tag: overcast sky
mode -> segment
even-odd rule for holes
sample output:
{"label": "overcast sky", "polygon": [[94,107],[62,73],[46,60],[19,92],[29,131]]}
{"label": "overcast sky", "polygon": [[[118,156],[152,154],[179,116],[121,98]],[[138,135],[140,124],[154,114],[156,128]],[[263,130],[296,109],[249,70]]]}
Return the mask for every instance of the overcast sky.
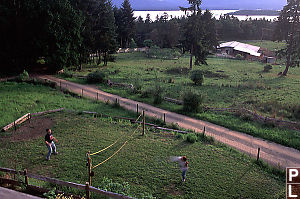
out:
{"label": "overcast sky", "polygon": [[[235,10],[240,9],[264,9],[277,10],[281,10],[286,3],[288,1],[284,0],[203,0],[202,7],[202,8],[215,9],[231,9]],[[186,6],[188,5],[187,0],[130,0],[132,7],[136,10],[174,10],[178,9],[179,6]],[[123,1],[124,0],[112,0],[112,1],[115,5],[120,6]]]}

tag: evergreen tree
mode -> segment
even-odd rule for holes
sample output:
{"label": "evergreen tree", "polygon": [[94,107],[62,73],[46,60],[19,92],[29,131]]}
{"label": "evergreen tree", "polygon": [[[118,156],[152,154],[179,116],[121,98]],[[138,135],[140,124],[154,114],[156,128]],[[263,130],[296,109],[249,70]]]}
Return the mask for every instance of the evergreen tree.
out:
{"label": "evergreen tree", "polygon": [[26,1],[18,0],[12,1],[1,1],[0,6],[0,19],[1,23],[0,30],[0,41],[1,45],[0,52],[0,59],[4,66],[0,69],[7,73],[19,73],[25,69],[30,71],[37,67],[37,59],[44,58],[46,64],[50,70],[55,71],[65,67],[78,64],[78,58],[79,47],[82,43],[80,31],[83,20],[81,14],[74,10],[72,6],[68,0],[28,0]]}
{"label": "evergreen tree", "polygon": [[129,47],[131,39],[134,38],[135,34],[135,19],[133,11],[134,11],[132,8],[130,3],[129,0],[124,0],[120,9],[120,11],[119,18],[117,18],[118,22],[116,23],[119,25],[118,32],[118,36],[120,44],[120,45],[122,48]]}
{"label": "evergreen tree", "polygon": [[286,58],[286,67],[282,74],[286,76],[290,67],[299,66],[300,62],[300,0],[287,0],[287,4],[283,9],[280,14],[276,29],[277,35],[277,39],[280,40],[284,39],[287,43],[287,47],[286,48],[281,50],[280,54]]}
{"label": "evergreen tree", "polygon": [[208,10],[202,13],[200,6],[202,2],[201,0],[188,0],[191,7],[185,8],[180,9],[186,12],[190,10],[191,14],[188,18],[186,23],[183,28],[184,28],[184,41],[185,49],[189,50],[191,55],[190,58],[190,69],[192,69],[193,61],[193,56],[195,56],[195,64],[197,65],[202,64],[206,64],[206,59],[209,54],[209,51],[213,49],[214,46],[217,46],[216,34],[214,21],[211,14]]}
{"label": "evergreen tree", "polygon": [[97,16],[95,20],[94,28],[93,28],[95,36],[95,46],[96,50],[103,54],[104,64],[106,67],[109,57],[109,55],[114,53],[115,52],[117,47],[116,40],[116,34],[115,19],[113,10],[112,5],[110,0],[99,0],[99,2],[97,10]]}

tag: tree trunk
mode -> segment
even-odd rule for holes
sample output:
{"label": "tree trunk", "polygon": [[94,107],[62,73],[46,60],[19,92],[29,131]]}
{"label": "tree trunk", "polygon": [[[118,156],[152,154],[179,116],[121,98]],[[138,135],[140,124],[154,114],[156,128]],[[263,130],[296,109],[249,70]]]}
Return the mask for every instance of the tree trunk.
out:
{"label": "tree trunk", "polygon": [[283,73],[282,74],[283,76],[287,76],[287,73],[289,69],[290,63],[290,54],[288,54],[287,58],[286,67]]}
{"label": "tree trunk", "polygon": [[193,45],[191,46],[190,57],[190,70],[192,70],[193,62]]}
{"label": "tree trunk", "polygon": [[98,52],[98,58],[97,65],[100,65],[101,63],[101,54],[102,53]]}

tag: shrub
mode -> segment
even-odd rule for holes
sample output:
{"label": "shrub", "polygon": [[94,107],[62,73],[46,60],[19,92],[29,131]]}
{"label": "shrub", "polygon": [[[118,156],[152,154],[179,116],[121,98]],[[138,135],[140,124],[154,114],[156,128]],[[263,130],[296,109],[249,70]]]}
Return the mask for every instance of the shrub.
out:
{"label": "shrub", "polygon": [[203,97],[199,94],[192,91],[187,91],[183,93],[183,110],[186,112],[198,112],[202,111],[202,106],[201,106],[203,101]]}
{"label": "shrub", "polygon": [[300,120],[300,105],[296,106],[295,105],[292,109],[293,116],[297,119]]}
{"label": "shrub", "polygon": [[141,93],[141,98],[149,98],[150,97],[152,92],[151,89],[145,89],[147,90],[142,90]]}
{"label": "shrub", "polygon": [[130,48],[136,48],[137,46],[137,45],[134,39],[132,38],[131,37]]}
{"label": "shrub", "polygon": [[150,47],[150,49],[153,45],[153,41],[148,39],[149,40],[144,40],[144,42],[143,43],[145,47]]}
{"label": "shrub", "polygon": [[115,62],[116,60],[116,56],[112,55],[109,54],[107,60],[110,62]]}
{"label": "shrub", "polygon": [[95,71],[97,72],[89,73],[87,77],[87,82],[90,83],[104,83],[105,81],[105,73],[104,73],[100,71]]}
{"label": "shrub", "polygon": [[191,72],[191,77],[190,77],[193,82],[197,85],[197,84],[202,85],[204,81],[204,76],[202,71],[200,70],[195,70]]}
{"label": "shrub", "polygon": [[133,92],[136,94],[141,93],[142,89],[142,85],[140,80],[138,79],[136,79],[134,85]]}
{"label": "shrub", "polygon": [[267,72],[271,72],[269,71],[273,68],[272,65],[269,64],[264,66],[264,70],[262,71]]}
{"label": "shrub", "polygon": [[244,58],[241,54],[237,54],[235,57],[235,59],[240,60],[244,60]]}
{"label": "shrub", "polygon": [[124,195],[129,195],[130,187],[129,183],[126,182],[120,183],[113,182],[111,179],[104,177],[101,183],[99,184],[99,188],[103,190],[112,192]]}
{"label": "shrub", "polygon": [[153,101],[154,99],[153,103],[156,104],[161,104],[163,100],[163,95],[162,97],[163,92],[163,88],[158,84],[156,84],[152,92],[153,96]]}
{"label": "shrub", "polygon": [[186,138],[186,141],[190,143],[194,143],[197,142],[198,137],[196,137],[198,136],[193,133],[189,134],[188,134]]}
{"label": "shrub", "polygon": [[28,81],[29,79],[29,75],[27,71],[25,69],[20,75],[19,73],[18,80],[23,81]]}
{"label": "shrub", "polygon": [[72,78],[73,76],[73,72],[70,71],[66,69],[64,69],[64,72],[60,74],[61,77],[66,78]]}

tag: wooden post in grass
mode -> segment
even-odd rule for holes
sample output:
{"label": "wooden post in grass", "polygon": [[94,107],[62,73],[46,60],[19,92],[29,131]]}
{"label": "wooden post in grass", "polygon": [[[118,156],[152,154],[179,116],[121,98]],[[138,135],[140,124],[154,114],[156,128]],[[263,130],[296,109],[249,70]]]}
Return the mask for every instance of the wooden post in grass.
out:
{"label": "wooden post in grass", "polygon": [[90,199],[89,185],[89,182],[86,182],[86,198],[89,199]]}
{"label": "wooden post in grass", "polygon": [[88,153],[88,182],[90,186],[91,184],[91,169],[92,165],[91,164],[90,151]]}
{"label": "wooden post in grass", "polygon": [[138,116],[139,113],[139,107],[137,103],[137,107],[136,110]]}
{"label": "wooden post in grass", "polygon": [[145,111],[143,109],[143,132],[142,134],[144,137],[145,133]]}
{"label": "wooden post in grass", "polygon": [[204,125],[203,133],[203,137],[205,135],[206,127]]}
{"label": "wooden post in grass", "polygon": [[83,98],[83,88],[82,91],[81,95]]}
{"label": "wooden post in grass", "polygon": [[164,122],[165,124],[166,122],[166,116],[165,112],[163,116]]}
{"label": "wooden post in grass", "polygon": [[258,162],[259,160],[260,152],[260,148],[258,148],[257,159]]}
{"label": "wooden post in grass", "polygon": [[14,120],[14,129],[16,133],[16,124]]}
{"label": "wooden post in grass", "polygon": [[27,172],[28,174],[27,169],[24,169],[25,183],[26,186],[28,186],[28,177]]}

